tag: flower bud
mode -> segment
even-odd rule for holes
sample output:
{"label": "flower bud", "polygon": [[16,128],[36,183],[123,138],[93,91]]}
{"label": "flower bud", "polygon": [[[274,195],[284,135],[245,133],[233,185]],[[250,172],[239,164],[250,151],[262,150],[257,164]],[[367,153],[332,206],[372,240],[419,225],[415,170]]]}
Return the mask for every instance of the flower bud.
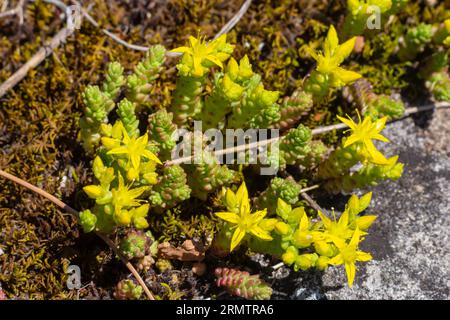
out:
{"label": "flower bud", "polygon": [[83,231],[86,233],[93,231],[95,227],[95,225],[97,221],[97,217],[89,210],[85,210],[81,212],[80,213],[80,223],[83,228]]}
{"label": "flower bud", "polygon": [[275,224],[275,228],[276,232],[280,234],[281,235],[285,235],[289,233],[290,227],[286,223],[282,222],[278,222]]}

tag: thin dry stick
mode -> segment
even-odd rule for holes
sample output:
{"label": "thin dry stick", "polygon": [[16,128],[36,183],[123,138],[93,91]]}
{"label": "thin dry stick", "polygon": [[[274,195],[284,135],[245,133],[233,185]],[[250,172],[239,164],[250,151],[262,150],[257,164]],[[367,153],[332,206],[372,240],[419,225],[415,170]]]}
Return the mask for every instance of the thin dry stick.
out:
{"label": "thin dry stick", "polygon": [[229,32],[240,20],[242,18],[249,8],[252,2],[252,0],[246,0],[243,4],[238,12],[229,20],[227,24],[225,24],[219,32],[215,35],[214,39],[218,38],[222,35]]}
{"label": "thin dry stick", "polygon": [[308,187],[305,188],[300,190],[300,193],[308,192],[319,188],[320,186],[321,185],[318,184]]}
{"label": "thin dry stick", "polygon": [[19,0],[19,1],[16,7],[7,11],[3,12],[0,13],[0,18],[2,18],[10,16],[17,15],[19,19],[19,24],[22,25],[24,21],[23,8],[25,0]]}
{"label": "thin dry stick", "polygon": [[[239,21],[246,12],[251,4],[252,0],[246,0],[239,10],[222,28],[215,36],[214,39],[216,39],[225,33],[229,32]],[[115,41],[124,46],[130,49],[138,51],[148,51],[150,47],[132,44],[123,40],[113,33],[106,29],[102,28],[102,32]],[[80,6],[83,15],[90,23],[96,27],[100,28],[99,23],[83,8],[77,0],[72,0],[72,4],[73,3]],[[167,52],[166,55],[168,57],[178,57],[182,55],[182,53],[174,52]]]}
{"label": "thin dry stick", "polygon": [[317,211],[326,212],[326,211],[321,208],[317,203],[317,202],[312,199],[305,191],[301,191],[300,193],[301,197],[307,201],[311,207]]}
{"label": "thin dry stick", "polygon": [[4,0],[1,5],[0,8],[0,12],[2,12],[6,11],[6,9],[8,6],[8,0]]}
{"label": "thin dry stick", "polygon": [[[79,221],[79,212],[62,201],[54,196],[39,188],[19,178],[0,169],[0,176],[1,176],[30,190],[46,198],[52,202],[56,205],[72,215]],[[136,279],[143,289],[147,296],[151,300],[155,300],[154,296],[150,291],[141,277],[134,267],[122,254],[117,248],[115,244],[107,237],[103,234],[96,232],[96,233],[113,251],[121,260]]]}
{"label": "thin dry stick", "polygon": [[29,60],[21,67],[9,78],[3,83],[0,86],[0,98],[4,96],[8,90],[12,88],[26,76],[29,71],[37,66],[47,57],[51,54],[53,50],[66,40],[66,38],[72,34],[73,30],[63,28],[52,38],[48,44],[40,48],[38,52]]}
{"label": "thin dry stick", "polygon": [[[216,157],[228,154],[236,153],[248,150],[252,150],[269,145],[275,143],[281,139],[280,137],[273,138],[248,144],[245,144],[216,151],[213,153]],[[439,103],[432,104],[421,107],[412,107],[406,109],[404,117],[408,116],[415,113],[436,109],[446,108],[450,108],[450,103],[446,102],[441,102]],[[348,127],[343,123],[338,124],[330,125],[331,126],[319,127],[312,130],[312,135],[317,135],[325,133],[336,130],[340,130]],[[163,164],[166,166],[175,165],[185,163],[191,163],[195,156],[187,156],[180,158],[176,159],[167,161]]]}
{"label": "thin dry stick", "polygon": [[[121,39],[117,36],[106,29],[101,29],[102,32],[115,41],[124,46],[130,49],[138,51],[148,51],[149,47],[132,44],[125,41]],[[74,3],[79,6],[80,6],[82,14],[86,19],[89,22],[93,25],[98,28],[100,28],[100,26],[98,22],[84,9],[78,1],[71,1]]]}

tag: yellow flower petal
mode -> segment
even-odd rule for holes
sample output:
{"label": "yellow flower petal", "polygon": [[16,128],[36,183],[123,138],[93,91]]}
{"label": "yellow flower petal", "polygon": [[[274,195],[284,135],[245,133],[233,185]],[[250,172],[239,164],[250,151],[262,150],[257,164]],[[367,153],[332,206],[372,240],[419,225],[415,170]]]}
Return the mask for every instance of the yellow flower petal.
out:
{"label": "yellow flower petal", "polygon": [[210,61],[211,62],[215,64],[221,68],[223,68],[223,65],[221,61],[216,58],[216,57],[212,55],[209,55],[205,57],[205,59]]}
{"label": "yellow flower petal", "polygon": [[115,217],[115,219],[119,225],[127,226],[128,225],[131,223],[131,217],[132,219],[130,212],[126,210],[122,210],[118,209],[116,212]]}
{"label": "yellow flower petal", "polygon": [[241,218],[245,219],[249,219],[250,217],[250,204],[249,202],[243,203],[245,202],[242,202],[240,208],[240,212]]}
{"label": "yellow flower petal", "polygon": [[372,192],[368,192],[359,199],[359,211],[358,213],[363,211],[368,208],[369,205],[371,201],[372,197]]}
{"label": "yellow flower petal", "polygon": [[306,50],[309,55],[316,61],[320,60],[319,59],[319,56],[314,49],[308,46],[307,48],[306,46]]}
{"label": "yellow flower petal", "polygon": [[192,36],[189,36],[189,42],[191,46],[191,47],[195,47],[198,43],[199,45],[199,42],[202,42],[201,37],[198,39]]}
{"label": "yellow flower petal", "polygon": [[143,217],[135,217],[137,218],[133,218],[133,222],[136,228],[139,229],[145,229],[149,227],[148,221]]}
{"label": "yellow flower petal", "polygon": [[379,119],[374,123],[373,130],[377,131],[375,132],[379,132],[381,131],[385,128],[387,120],[387,117],[382,117],[384,118]]}
{"label": "yellow flower petal", "polygon": [[129,151],[127,147],[123,146],[122,146],[120,147],[119,147],[112,149],[111,150],[106,153],[108,154],[125,154],[129,153]]}
{"label": "yellow flower petal", "polygon": [[[129,198],[130,196],[133,200],[132,201],[133,204],[139,205],[143,200],[139,200],[135,198],[137,198],[149,188],[145,186],[143,187],[141,187],[129,190],[128,192]],[[131,204],[130,206],[132,206]]]}
{"label": "yellow flower petal", "polygon": [[232,190],[228,188],[226,191],[225,196],[225,202],[228,209],[228,210],[233,211],[238,207],[238,202],[237,198],[235,194]]}
{"label": "yellow flower petal", "polygon": [[361,233],[359,229],[357,227],[350,241],[349,246],[355,247],[355,249],[358,245],[360,241],[360,237]]}
{"label": "yellow flower petal", "polygon": [[193,63],[193,75],[196,76],[200,77],[203,76],[203,68],[201,64],[201,60],[195,57],[194,56]]}
{"label": "yellow flower petal", "polygon": [[112,127],[111,134],[112,137],[116,139],[121,140],[123,136],[123,132],[124,128],[122,122],[119,120],[117,120]]}
{"label": "yellow flower petal", "polygon": [[238,227],[233,234],[230,247],[230,252],[234,250],[239,244],[241,242],[245,235],[245,231]]}
{"label": "yellow flower petal", "polygon": [[156,172],[151,172],[143,174],[143,178],[147,181],[148,184],[152,184],[153,185],[157,183],[158,181],[158,176]]}
{"label": "yellow flower petal", "polygon": [[135,217],[146,217],[148,213],[150,207],[149,204],[145,204],[141,206],[132,210],[129,211],[132,212],[134,218]]}
{"label": "yellow flower petal", "polygon": [[348,84],[353,82],[361,78],[363,76],[353,71],[346,70],[340,67],[337,67],[333,73],[334,76],[345,84]]}
{"label": "yellow flower petal", "polygon": [[115,138],[102,137],[101,140],[102,143],[105,148],[109,150],[116,148],[120,146],[120,140],[114,139]]}
{"label": "yellow flower petal", "polygon": [[131,153],[130,158],[133,168],[136,168],[134,169],[139,170],[140,163],[141,159],[141,156],[137,154],[132,154]]}
{"label": "yellow flower petal", "polygon": [[238,224],[239,222],[239,217],[236,213],[228,212],[217,212],[214,214],[223,220],[224,220],[233,224]]}
{"label": "yellow flower petal", "polygon": [[382,135],[380,134],[376,134],[371,138],[388,143],[390,142],[390,140]]}
{"label": "yellow flower petal", "polygon": [[341,254],[338,254],[338,255],[332,258],[328,261],[329,264],[334,265],[340,265],[344,263],[344,262],[343,258]]}
{"label": "yellow flower petal", "polygon": [[347,276],[348,282],[349,287],[351,288],[353,284],[356,272],[356,268],[354,263],[345,263],[345,268]]}
{"label": "yellow flower petal", "polygon": [[130,140],[131,140],[129,136],[127,131],[121,122],[120,123],[119,121],[122,132],[123,137],[122,138],[122,142],[125,144],[129,144]]}
{"label": "yellow flower petal", "polygon": [[319,210],[318,213],[318,214],[324,225],[327,229],[331,227],[332,222],[328,217]]}
{"label": "yellow flower petal", "polygon": [[236,80],[239,74],[239,66],[237,62],[234,58],[230,58],[227,65],[227,74],[229,75],[232,80]]}
{"label": "yellow flower petal", "polygon": [[268,232],[264,230],[258,226],[253,226],[250,230],[249,229],[250,233],[259,238],[263,240],[269,241],[273,239]]}
{"label": "yellow flower petal", "polygon": [[328,33],[323,45],[324,49],[325,56],[329,57],[333,55],[335,50],[338,48],[339,41],[338,36],[336,30],[332,24],[329,29]]}
{"label": "yellow flower petal", "polygon": [[191,50],[191,48],[184,46],[180,47],[179,47],[171,50],[170,52],[186,53],[189,53]]}
{"label": "yellow flower petal", "polygon": [[267,214],[267,209],[263,209],[265,210],[258,211],[251,215],[251,219],[252,223],[256,224],[260,222]]}
{"label": "yellow flower petal", "polygon": [[87,194],[89,198],[94,199],[101,197],[104,193],[104,189],[99,186],[95,185],[89,185],[84,187],[83,186],[83,191]]}
{"label": "yellow flower petal", "polygon": [[372,260],[372,256],[368,253],[361,251],[357,251],[356,254],[356,260],[360,261],[365,262]]}
{"label": "yellow flower petal", "polygon": [[368,139],[363,141],[366,149],[370,156],[370,161],[374,163],[375,164],[385,165],[389,163],[388,161],[385,157],[381,152],[377,150],[373,143],[370,139]]}
{"label": "yellow flower petal", "polygon": [[347,210],[345,210],[342,214],[340,218],[339,217],[338,226],[342,227],[346,227],[348,224],[349,218],[349,214]]}
{"label": "yellow flower petal", "polygon": [[141,136],[137,139],[136,140],[136,144],[147,146],[148,142],[148,135],[146,132],[145,134]]}
{"label": "yellow flower petal", "polygon": [[146,158],[159,164],[163,164],[162,163],[159,159],[155,154],[148,150],[144,150],[142,156]]}
{"label": "yellow flower petal", "polygon": [[369,215],[367,216],[357,217],[355,223],[356,221],[356,226],[361,230],[366,231],[373,223],[376,219],[378,217],[373,215]]}
{"label": "yellow flower petal", "polygon": [[212,41],[209,45],[213,46],[214,48],[214,49],[221,46],[226,44],[227,34],[225,34],[227,33],[223,34],[216,39]]}
{"label": "yellow flower petal", "polygon": [[338,119],[345,124],[350,128],[353,130],[356,130],[357,125],[356,124],[352,119],[345,118],[340,116],[337,116]]}
{"label": "yellow flower petal", "polygon": [[268,232],[270,232],[275,229],[275,228],[278,223],[283,223],[278,221],[280,220],[273,218],[269,219],[263,219],[258,225],[259,227]]}
{"label": "yellow flower petal", "polygon": [[360,139],[359,137],[355,135],[352,135],[350,136],[346,139],[344,144],[344,148],[346,148],[359,141]]}
{"label": "yellow flower petal", "polygon": [[352,52],[355,46],[356,40],[355,36],[349,40],[344,43],[337,48],[334,54],[335,56],[336,62],[338,65],[342,63]]}
{"label": "yellow flower petal", "polygon": [[306,214],[304,214],[301,219],[300,222],[300,224],[299,229],[302,230],[308,230],[309,226],[309,220]]}
{"label": "yellow flower petal", "polygon": [[248,192],[245,182],[243,182],[236,192],[236,196],[239,203],[242,204],[243,202],[245,203],[249,203]]}

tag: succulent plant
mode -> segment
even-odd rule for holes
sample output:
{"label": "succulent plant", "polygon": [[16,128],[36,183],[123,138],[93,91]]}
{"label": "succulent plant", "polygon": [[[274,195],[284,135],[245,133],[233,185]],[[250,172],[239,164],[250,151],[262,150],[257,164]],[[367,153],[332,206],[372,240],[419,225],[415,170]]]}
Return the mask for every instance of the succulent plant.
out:
{"label": "succulent plant", "polygon": [[260,279],[258,275],[250,275],[248,272],[235,269],[221,268],[215,268],[216,284],[219,287],[224,287],[232,295],[251,300],[269,300],[272,294],[272,288]]}

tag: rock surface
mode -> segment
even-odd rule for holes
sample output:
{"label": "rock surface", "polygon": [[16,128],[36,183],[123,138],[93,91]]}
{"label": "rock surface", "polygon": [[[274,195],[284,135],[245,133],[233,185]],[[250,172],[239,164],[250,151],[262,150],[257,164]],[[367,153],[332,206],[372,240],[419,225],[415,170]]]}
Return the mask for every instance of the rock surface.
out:
{"label": "rock surface", "polygon": [[[276,290],[289,293],[290,299],[450,299],[450,110],[446,109],[409,118],[391,124],[382,132],[393,141],[380,147],[388,157],[399,153],[401,162],[406,164],[404,174],[400,181],[383,183],[372,189],[374,193],[372,203],[366,214],[377,214],[378,218],[370,230],[369,234],[361,245],[361,249],[372,253],[374,259],[368,263],[360,264],[353,287],[348,289],[343,266],[329,268],[325,272],[311,271],[307,273],[290,274],[279,286]],[[347,199],[342,196],[331,200],[317,199],[326,209],[332,202],[337,210],[342,210]],[[289,286],[286,282],[290,283],[291,290],[286,291]],[[288,297],[279,295],[283,299]]]}

